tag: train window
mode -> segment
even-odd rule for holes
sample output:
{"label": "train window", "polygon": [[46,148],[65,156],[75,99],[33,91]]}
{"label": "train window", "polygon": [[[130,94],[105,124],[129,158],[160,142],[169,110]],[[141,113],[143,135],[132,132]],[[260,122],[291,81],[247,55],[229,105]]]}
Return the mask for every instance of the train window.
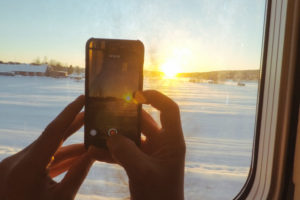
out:
{"label": "train window", "polygon": [[[233,199],[244,189],[255,163],[253,159],[257,147],[255,142],[257,119],[261,121],[258,103],[263,94],[262,75],[268,71],[262,71],[266,28],[270,20],[267,15],[268,2],[260,0],[236,0],[230,1],[208,0],[124,1],[36,1],[32,0],[21,2],[13,0],[0,2],[0,111],[0,160],[11,155],[30,144],[43,130],[50,121],[73,99],[84,92],[85,43],[90,37],[105,38],[139,39],[145,44],[144,88],[158,90],[171,97],[180,107],[182,124],[187,147],[185,169],[185,199],[209,199],[213,200]],[[129,196],[127,176],[122,168],[116,165],[97,162],[93,166],[75,199],[123,199]],[[83,143],[83,128],[70,138],[65,144]],[[158,121],[159,116],[156,110],[148,106],[143,107]]]}

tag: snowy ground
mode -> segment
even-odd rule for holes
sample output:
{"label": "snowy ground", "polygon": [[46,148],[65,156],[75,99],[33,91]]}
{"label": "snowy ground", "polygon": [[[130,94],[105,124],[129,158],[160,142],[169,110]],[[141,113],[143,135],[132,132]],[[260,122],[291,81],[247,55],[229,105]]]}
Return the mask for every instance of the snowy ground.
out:
{"label": "snowy ground", "polygon": [[[257,89],[257,83],[246,83],[246,87],[239,87],[231,82],[223,84],[191,83],[186,80],[167,80],[145,79],[145,88],[157,89],[170,96],[180,105],[182,122],[187,146],[185,177],[185,199],[201,199],[210,200],[232,199],[239,191],[245,182],[248,173],[251,160],[252,143],[254,130]],[[20,150],[32,142],[52,119],[71,101],[80,94],[84,93],[84,82],[67,79],[57,79],[45,77],[10,77],[0,76],[0,160]],[[125,199],[129,197],[127,178],[122,168],[111,164],[96,163],[91,170],[87,178],[82,186],[76,199],[93,199],[97,200],[108,199]],[[67,143],[81,143],[83,139],[83,128],[78,133],[71,137]],[[145,107],[157,120],[159,114],[153,108]]]}

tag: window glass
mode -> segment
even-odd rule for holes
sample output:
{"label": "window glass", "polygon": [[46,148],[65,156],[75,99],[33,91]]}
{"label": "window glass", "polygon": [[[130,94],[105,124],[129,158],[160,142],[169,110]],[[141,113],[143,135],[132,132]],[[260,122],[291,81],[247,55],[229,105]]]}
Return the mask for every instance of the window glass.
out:
{"label": "window glass", "polygon": [[[32,142],[55,116],[73,99],[84,92],[85,43],[90,37],[103,38],[138,39],[145,44],[144,88],[159,90],[174,99],[180,106],[182,123],[187,146],[185,176],[185,199],[232,199],[241,189],[247,178],[251,161],[255,121],[265,6],[265,2],[260,0],[233,0],[229,1],[213,0],[172,0],[158,1],[131,0],[125,1],[118,0],[106,1],[91,0],[41,1],[35,0],[21,1],[0,1],[0,119],[0,160],[20,150]],[[127,177],[122,168],[116,165],[95,163],[75,199],[123,199],[129,197]],[[71,137],[66,144],[83,142],[83,128],[78,133]],[[157,121],[160,115],[154,108],[143,106]]]}

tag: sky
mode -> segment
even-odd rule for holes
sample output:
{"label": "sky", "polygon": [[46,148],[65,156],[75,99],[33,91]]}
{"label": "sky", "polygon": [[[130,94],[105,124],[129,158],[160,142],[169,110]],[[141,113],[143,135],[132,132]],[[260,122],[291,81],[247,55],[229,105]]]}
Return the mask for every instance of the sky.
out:
{"label": "sky", "polygon": [[159,70],[165,63],[175,63],[181,72],[194,72],[222,70],[259,69],[261,56],[265,9],[265,0],[259,0],[147,0],[41,0],[0,0],[0,60],[5,61],[31,62],[38,58],[49,61],[52,59],[68,65],[85,67],[85,42],[92,37],[99,38],[140,39],[145,45],[145,59],[144,68],[148,70]]}

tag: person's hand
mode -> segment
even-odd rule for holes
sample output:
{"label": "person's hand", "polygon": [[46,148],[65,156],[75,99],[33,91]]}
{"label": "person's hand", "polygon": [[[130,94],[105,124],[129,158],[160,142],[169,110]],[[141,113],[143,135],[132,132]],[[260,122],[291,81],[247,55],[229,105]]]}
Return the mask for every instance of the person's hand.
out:
{"label": "person's hand", "polygon": [[[90,155],[85,149],[83,144],[76,144],[63,147],[60,147],[64,140],[73,133],[75,132],[83,125],[84,113],[79,113],[84,105],[84,96],[80,96],[73,102],[66,107],[47,127],[38,139],[30,145],[21,151],[3,160],[0,164],[0,199],[15,200],[48,200],[73,199],[87,174],[93,162],[93,160]],[[52,178],[66,171],[68,171],[60,183],[56,183]]]}
{"label": "person's hand", "polygon": [[184,199],[184,192],[183,188],[184,180],[185,143],[181,125],[179,106],[168,97],[156,91],[151,91],[149,90],[142,93],[146,100],[146,103],[151,105],[160,111],[160,115],[162,128],[161,129],[149,114],[144,111],[142,113],[142,121],[141,125],[143,134],[146,136],[146,140],[142,140],[141,149],[132,141],[123,136],[119,135],[108,137],[107,144],[113,158],[118,163],[124,167],[129,178],[129,183],[131,198],[135,200],[140,199],[145,200],[149,199],[154,200],[165,199],[180,200]]}

